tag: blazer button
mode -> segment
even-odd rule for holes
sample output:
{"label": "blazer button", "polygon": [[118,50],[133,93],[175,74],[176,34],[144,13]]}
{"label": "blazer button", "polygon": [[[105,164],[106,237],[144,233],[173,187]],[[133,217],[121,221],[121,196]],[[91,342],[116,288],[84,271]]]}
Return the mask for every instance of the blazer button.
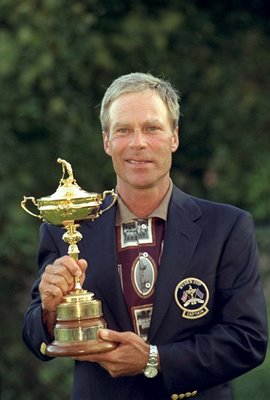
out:
{"label": "blazer button", "polygon": [[41,354],[46,355],[46,350],[47,346],[43,341],[42,344],[40,346],[40,350]]}

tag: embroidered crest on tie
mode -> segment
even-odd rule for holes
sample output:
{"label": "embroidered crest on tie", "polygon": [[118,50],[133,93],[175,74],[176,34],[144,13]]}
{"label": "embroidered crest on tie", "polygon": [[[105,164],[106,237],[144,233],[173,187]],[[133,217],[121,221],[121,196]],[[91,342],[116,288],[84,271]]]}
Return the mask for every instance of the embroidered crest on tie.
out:
{"label": "embroidered crest on tie", "polygon": [[147,341],[148,330],[150,326],[153,306],[153,301],[154,287],[157,275],[162,249],[162,245],[164,230],[164,221],[159,218],[153,218],[133,220],[127,223],[124,223],[119,227],[117,235],[118,239],[118,268],[125,298],[131,315],[135,332]]}

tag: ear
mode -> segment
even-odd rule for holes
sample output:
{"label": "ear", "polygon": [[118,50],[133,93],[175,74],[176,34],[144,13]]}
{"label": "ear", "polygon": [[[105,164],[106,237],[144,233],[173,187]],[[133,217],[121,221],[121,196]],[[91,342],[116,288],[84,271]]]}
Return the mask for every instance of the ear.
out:
{"label": "ear", "polygon": [[173,153],[178,149],[179,145],[179,129],[177,126],[174,130],[172,138],[171,148]]}
{"label": "ear", "polygon": [[111,156],[110,145],[109,137],[108,136],[109,134],[107,132],[103,131],[102,134],[103,138],[103,142],[104,150],[107,155]]}

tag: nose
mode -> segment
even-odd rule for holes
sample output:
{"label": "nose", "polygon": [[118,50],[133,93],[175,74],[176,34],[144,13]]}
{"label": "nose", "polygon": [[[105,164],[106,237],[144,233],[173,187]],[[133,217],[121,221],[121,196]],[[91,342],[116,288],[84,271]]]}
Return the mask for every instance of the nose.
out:
{"label": "nose", "polygon": [[131,148],[138,149],[144,148],[146,145],[146,138],[142,130],[138,128],[132,132],[132,133],[129,144]]}

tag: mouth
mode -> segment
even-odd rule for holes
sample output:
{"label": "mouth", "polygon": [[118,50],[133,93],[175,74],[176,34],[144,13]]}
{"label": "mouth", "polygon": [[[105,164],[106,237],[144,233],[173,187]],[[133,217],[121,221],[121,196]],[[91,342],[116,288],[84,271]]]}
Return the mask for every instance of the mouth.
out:
{"label": "mouth", "polygon": [[139,160],[130,159],[126,160],[128,162],[126,163],[137,165],[139,165],[148,164],[152,162],[148,160]]}

